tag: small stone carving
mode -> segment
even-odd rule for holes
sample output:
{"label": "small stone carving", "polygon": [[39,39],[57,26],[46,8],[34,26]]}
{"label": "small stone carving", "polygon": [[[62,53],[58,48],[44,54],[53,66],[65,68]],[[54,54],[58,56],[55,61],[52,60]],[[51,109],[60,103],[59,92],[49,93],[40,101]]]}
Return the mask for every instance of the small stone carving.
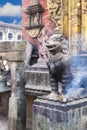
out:
{"label": "small stone carving", "polygon": [[[50,51],[50,56],[49,56],[47,64],[48,66],[50,77],[51,87],[52,91],[50,95],[50,98],[53,99],[58,100],[58,94],[66,93],[66,87],[68,83],[70,80],[70,69],[69,58],[67,52],[67,51],[65,51],[64,45],[67,43],[63,43],[63,40],[64,38],[62,34],[61,34],[56,33],[52,35],[49,39],[49,41],[47,45],[46,45],[48,49],[49,53]],[[59,82],[62,83],[62,92],[59,92]],[[66,80],[67,82],[64,81]],[[66,49],[67,50],[67,46]],[[67,76],[67,80],[66,78]]]}

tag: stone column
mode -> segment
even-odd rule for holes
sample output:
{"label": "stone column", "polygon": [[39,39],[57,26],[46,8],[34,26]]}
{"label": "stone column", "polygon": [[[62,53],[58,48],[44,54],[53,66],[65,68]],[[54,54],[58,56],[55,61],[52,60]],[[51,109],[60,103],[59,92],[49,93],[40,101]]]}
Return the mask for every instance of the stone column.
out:
{"label": "stone column", "polygon": [[9,107],[8,124],[8,130],[25,130],[26,126],[26,110],[25,105],[26,107],[25,102],[25,91],[24,87],[25,87],[24,75],[23,71],[24,73],[23,63],[24,53],[25,47],[25,43],[23,42],[16,42],[12,43],[8,43],[9,48],[7,54],[7,59],[8,59],[10,63],[11,75],[11,83],[12,91],[11,96],[9,100]]}

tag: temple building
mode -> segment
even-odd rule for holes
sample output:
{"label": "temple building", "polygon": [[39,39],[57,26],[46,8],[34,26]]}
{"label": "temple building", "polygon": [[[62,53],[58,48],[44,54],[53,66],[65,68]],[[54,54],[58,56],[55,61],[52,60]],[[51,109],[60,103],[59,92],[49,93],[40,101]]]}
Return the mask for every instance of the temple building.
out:
{"label": "temple building", "polygon": [[[64,36],[67,40],[67,44],[68,50],[70,55],[85,54],[87,55],[87,12],[87,1],[85,0],[42,0],[32,0],[26,1],[28,0],[22,0],[22,30],[23,38],[24,40],[30,42],[28,43],[34,44],[40,48],[41,42],[44,47],[45,43],[46,42],[47,42],[49,38],[54,32],[55,28],[58,27],[59,31],[58,33],[61,34],[65,35]],[[44,91],[48,89],[50,85],[48,86],[44,85],[46,86],[44,88],[40,88],[43,86],[38,87],[36,84],[35,89],[33,84],[27,84],[26,88],[27,96],[27,127],[31,127],[32,125],[32,105],[35,98],[36,100],[36,97],[43,94],[42,90],[43,91],[44,89]],[[30,81],[30,83],[34,80],[34,72],[33,74],[31,70],[29,76],[29,71],[27,71],[27,74],[30,78],[31,75]],[[36,83],[38,84],[39,81],[40,84],[40,81],[36,80],[36,78],[35,76],[35,80],[33,83],[37,82]],[[48,78],[47,75],[47,71],[45,77]],[[41,74],[38,74],[40,79]],[[44,84],[46,83],[43,83],[41,80],[42,84]],[[41,50],[43,51],[43,47]]]}
{"label": "temple building", "polygon": [[[83,1],[77,0],[56,0],[38,0],[31,0],[27,2],[26,0],[22,0],[23,4],[23,9],[22,7],[23,13],[23,30],[22,28],[23,34],[23,38],[31,43],[38,44],[38,42],[37,40],[42,28],[46,31],[45,32],[46,37],[49,37],[52,33],[56,25],[57,26],[58,26],[60,30],[61,33],[68,38],[68,46],[70,51],[74,48],[73,50],[82,51],[86,51],[87,49],[87,23],[87,17],[86,19],[87,11],[87,2],[84,0]],[[36,22],[37,21],[39,22]]]}
{"label": "temple building", "polygon": [[22,29],[20,25],[9,24],[0,22],[0,41],[21,41],[22,39]]}

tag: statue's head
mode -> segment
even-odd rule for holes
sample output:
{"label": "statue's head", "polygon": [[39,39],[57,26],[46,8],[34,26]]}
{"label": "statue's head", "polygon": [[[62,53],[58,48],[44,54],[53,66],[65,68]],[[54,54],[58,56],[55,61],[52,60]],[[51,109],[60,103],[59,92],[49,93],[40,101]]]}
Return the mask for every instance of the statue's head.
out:
{"label": "statue's head", "polygon": [[51,37],[49,39],[46,45],[48,49],[50,52],[51,53],[53,53],[58,52],[56,53],[61,52],[62,52],[63,48],[62,42],[63,38],[63,35],[60,33],[56,31],[59,31],[55,29],[55,31]]}

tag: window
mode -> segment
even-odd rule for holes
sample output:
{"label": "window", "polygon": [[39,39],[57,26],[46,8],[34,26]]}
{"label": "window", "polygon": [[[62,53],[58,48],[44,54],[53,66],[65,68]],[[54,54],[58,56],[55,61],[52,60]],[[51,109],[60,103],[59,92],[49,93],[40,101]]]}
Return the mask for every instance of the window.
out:
{"label": "window", "polygon": [[8,34],[8,39],[11,40],[12,40],[13,36],[13,34],[11,33]]}
{"label": "window", "polygon": [[3,38],[3,34],[4,33],[0,32],[0,40],[4,39]]}
{"label": "window", "polygon": [[22,38],[21,34],[20,36],[19,34],[17,37],[18,40],[21,40]]}

